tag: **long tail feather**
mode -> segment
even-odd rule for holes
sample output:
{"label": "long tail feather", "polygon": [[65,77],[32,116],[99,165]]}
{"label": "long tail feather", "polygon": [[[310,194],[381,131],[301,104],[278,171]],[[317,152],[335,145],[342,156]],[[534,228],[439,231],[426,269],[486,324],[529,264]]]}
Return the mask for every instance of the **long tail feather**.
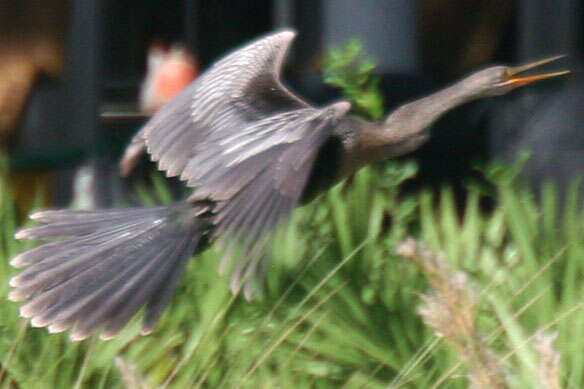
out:
{"label": "long tail feather", "polygon": [[10,262],[16,267],[29,266],[9,282],[14,287],[8,298],[17,301],[30,299],[21,309],[21,316],[30,317],[32,326],[47,326],[50,332],[59,332],[73,327],[71,338],[75,340],[84,339],[99,328],[105,328],[102,338],[109,338],[118,333],[121,329],[142,306],[147,306],[142,333],[150,333],[169,301],[188,260],[210,227],[204,219],[195,217],[193,206],[182,203],[168,207],[138,208],[132,209],[85,211],[44,211],[33,214],[30,218],[48,224],[23,230],[17,233],[16,237],[22,239],[63,238],[58,241],[47,243],[18,255]]}

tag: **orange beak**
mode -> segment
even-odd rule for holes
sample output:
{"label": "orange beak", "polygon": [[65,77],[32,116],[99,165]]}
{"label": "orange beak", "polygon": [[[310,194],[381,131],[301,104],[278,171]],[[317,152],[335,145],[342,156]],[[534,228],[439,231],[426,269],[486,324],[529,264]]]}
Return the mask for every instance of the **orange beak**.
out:
{"label": "orange beak", "polygon": [[508,68],[508,80],[502,83],[502,86],[520,87],[534,82],[546,79],[565,75],[571,72],[569,70],[565,70],[547,73],[523,76],[518,75],[532,69],[565,57],[565,55],[559,55],[557,56],[549,57],[520,66]]}

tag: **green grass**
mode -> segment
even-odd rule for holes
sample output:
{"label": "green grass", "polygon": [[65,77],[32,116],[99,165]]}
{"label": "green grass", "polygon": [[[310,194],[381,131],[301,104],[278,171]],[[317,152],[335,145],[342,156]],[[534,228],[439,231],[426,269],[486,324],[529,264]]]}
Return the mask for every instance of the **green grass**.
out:
{"label": "green grass", "polygon": [[[451,189],[446,188],[437,194],[426,192],[402,197],[398,184],[415,172],[409,167],[390,166],[383,172],[367,169],[359,172],[350,184],[341,184],[314,203],[295,212],[291,225],[279,231],[263,298],[249,303],[230,294],[227,279],[216,274],[220,253],[211,249],[191,261],[173,301],[152,336],[138,336],[139,320],[135,319],[119,337],[111,341],[92,339],[82,343],[71,343],[65,334],[50,335],[43,329],[30,328],[18,315],[17,305],[5,300],[0,306],[0,348],[2,387],[104,387],[130,387],[131,365],[136,365],[133,380],[152,387],[321,387],[325,388],[396,387],[426,388],[441,382],[444,387],[467,387],[469,367],[458,352],[423,323],[418,313],[420,295],[428,290],[428,275],[395,253],[397,245],[410,234],[446,255],[453,271],[464,271],[480,296],[477,309],[477,329],[496,355],[511,387],[538,387],[538,355],[531,341],[537,330],[558,331],[557,349],[561,355],[561,377],[565,387],[578,388],[584,386],[582,353],[584,316],[582,311],[584,235],[577,186],[570,190],[562,213],[556,189],[548,185],[542,193],[540,206],[530,192],[504,179],[496,183],[498,204],[488,213],[479,208],[479,190],[471,190],[464,211],[458,212]],[[7,265],[9,258],[26,247],[12,238],[15,228],[14,203],[6,191],[2,197],[2,248],[0,264],[0,295],[7,296],[7,280],[16,272]],[[157,185],[158,196],[166,196],[163,183]]]}

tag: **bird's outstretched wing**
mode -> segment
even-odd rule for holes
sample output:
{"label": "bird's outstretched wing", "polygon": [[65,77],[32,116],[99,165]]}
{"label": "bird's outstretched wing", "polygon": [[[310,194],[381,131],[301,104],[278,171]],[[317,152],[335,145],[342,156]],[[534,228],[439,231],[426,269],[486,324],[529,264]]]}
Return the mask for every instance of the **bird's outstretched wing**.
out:
{"label": "bird's outstretched wing", "polygon": [[[168,104],[162,107],[142,129],[136,134],[121,161],[121,170],[123,175],[127,175],[137,163],[140,157],[146,149],[146,141],[148,137],[148,151],[162,170],[166,170],[168,176],[180,175],[187,159],[196,151],[190,147],[203,143],[213,133],[225,134],[238,132],[245,124],[278,112],[309,107],[308,103],[295,95],[280,82],[281,67],[288,48],[296,33],[290,30],[285,30],[259,39],[233,52],[216,63]],[[220,119],[226,119],[221,124]]]}
{"label": "bird's outstretched wing", "polygon": [[182,175],[184,179],[189,179],[189,172],[184,170],[189,159],[200,151],[206,149],[206,145],[228,135],[238,133],[246,126],[270,115],[297,109],[307,108],[310,106],[284,87],[280,80],[280,71],[285,54],[295,34],[291,31],[284,31],[260,39],[237,50],[216,63],[168,104],[161,108],[145,126],[137,136],[144,140],[152,160],[157,161],[160,169],[165,171],[169,177]]}
{"label": "bird's outstretched wing", "polygon": [[[285,54],[295,33],[284,31],[260,39],[232,53],[214,65],[175,99],[159,111],[144,128],[141,133],[151,157],[168,176],[178,176],[194,189],[190,201],[209,200],[215,203],[213,220],[216,226],[216,235],[241,243],[243,249],[242,258],[236,265],[232,279],[232,289],[238,290],[243,279],[252,280],[257,271],[266,232],[275,227],[296,205],[303,191],[319,149],[330,135],[335,124],[350,108],[349,102],[342,102],[320,109],[312,107],[284,87],[280,80],[280,71]],[[251,283],[246,282],[246,296],[251,293]]]}
{"label": "bird's outstretched wing", "polygon": [[[208,150],[197,154],[188,163],[186,169],[193,169],[188,181],[197,187],[190,199],[194,201],[212,198],[216,203],[213,221],[216,226],[215,234],[226,243],[239,242],[243,251],[235,267],[231,282],[232,290],[237,291],[244,279],[246,280],[244,292],[247,298],[251,297],[254,280],[258,274],[266,233],[276,227],[296,206],[303,193],[315,160],[321,147],[330,136],[340,117],[344,116],[351,106],[348,102],[340,102],[321,110],[308,108],[278,114],[259,121],[241,130],[239,134],[228,137],[215,144],[209,144]],[[220,268],[224,268],[232,254],[227,252]]]}

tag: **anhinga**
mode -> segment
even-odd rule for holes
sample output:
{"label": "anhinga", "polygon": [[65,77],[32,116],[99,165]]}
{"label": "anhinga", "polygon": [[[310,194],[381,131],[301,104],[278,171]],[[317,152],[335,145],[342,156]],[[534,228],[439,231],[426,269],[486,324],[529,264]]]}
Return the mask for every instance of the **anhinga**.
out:
{"label": "anhinga", "polygon": [[[146,150],[168,177],[178,176],[194,191],[186,200],[169,206],[85,211],[60,210],[35,212],[30,218],[45,225],[18,231],[16,239],[59,239],[17,255],[11,262],[14,267],[30,266],[9,281],[14,288],[8,297],[15,301],[30,299],[20,310],[21,316],[31,318],[32,326],[48,326],[49,332],[60,332],[72,327],[71,339],[83,339],[99,328],[103,328],[102,339],[116,335],[139,308],[146,306],[142,333],[150,333],[168,302],[189,258],[205,249],[211,240],[219,240],[228,250],[219,268],[225,268],[234,252],[238,253],[231,280],[231,288],[236,293],[243,286],[244,294],[249,298],[259,277],[266,269],[266,258],[262,253],[269,233],[299,204],[365,165],[407,153],[419,147],[428,137],[428,127],[445,112],[471,100],[505,93],[516,87],[565,73],[561,72],[522,77],[518,73],[551,61],[556,57],[517,67],[496,66],[477,72],[438,92],[400,107],[379,123],[359,121],[349,116],[350,103],[344,100],[322,108],[314,107],[287,89],[279,79],[285,54],[296,33],[282,31],[257,40],[221,59],[168,104],[158,111],[135,137],[122,162],[122,170],[129,170],[139,154]],[[229,250],[235,245],[239,251]]]}

